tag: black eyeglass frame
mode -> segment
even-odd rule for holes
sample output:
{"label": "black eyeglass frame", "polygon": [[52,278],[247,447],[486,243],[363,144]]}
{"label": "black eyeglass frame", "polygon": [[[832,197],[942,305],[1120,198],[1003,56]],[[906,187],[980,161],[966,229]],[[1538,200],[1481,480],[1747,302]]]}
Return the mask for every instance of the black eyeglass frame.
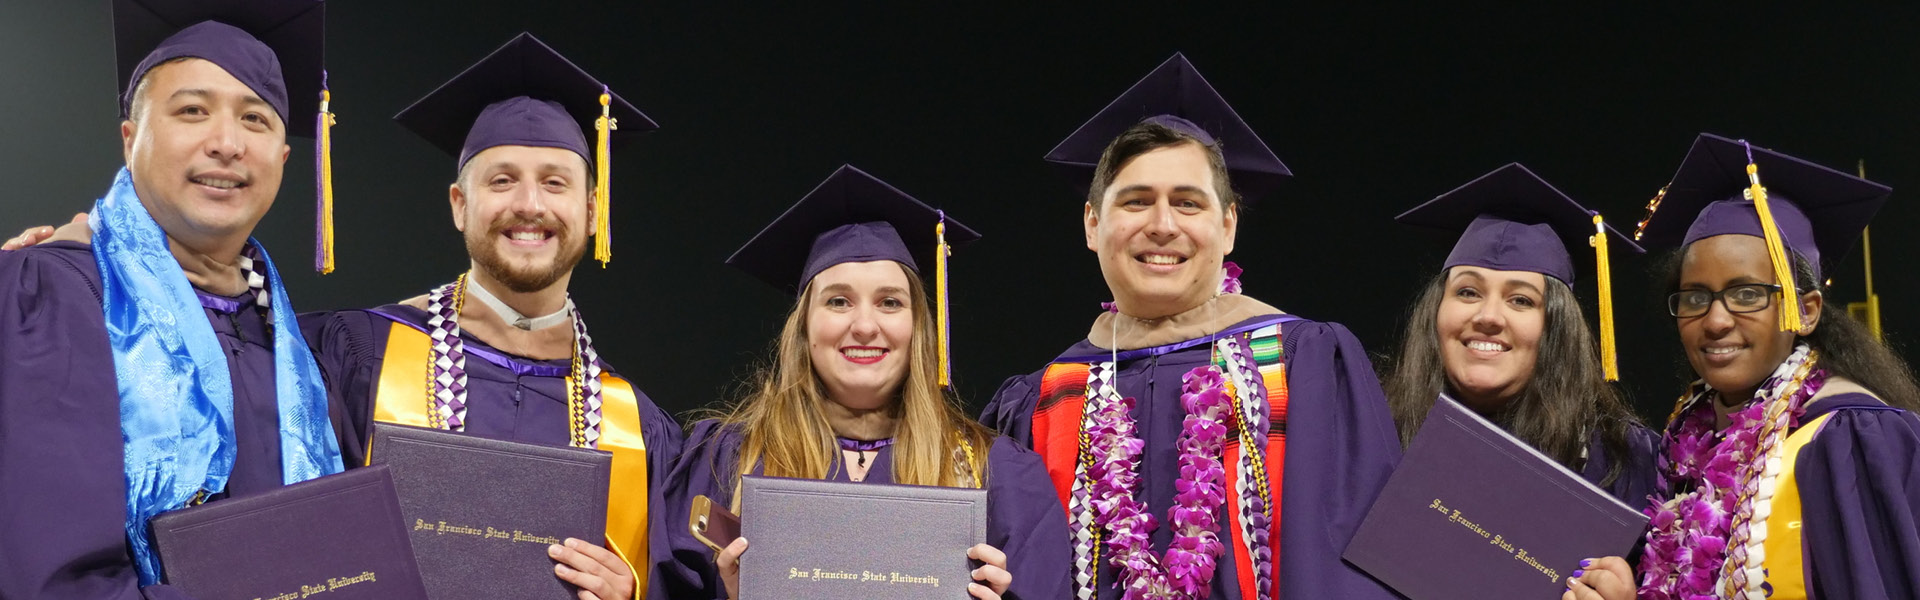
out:
{"label": "black eyeglass frame", "polygon": [[[1718,302],[1731,313],[1740,314],[1759,312],[1770,307],[1775,296],[1781,295],[1784,286],[1776,284],[1750,283],[1731,286],[1717,291],[1695,290],[1683,290],[1669,294],[1667,300],[1670,315],[1676,318],[1694,318],[1710,313],[1713,302]],[[1731,291],[1756,288],[1767,291],[1761,304],[1757,307],[1741,310],[1725,300],[1727,294]],[[1702,305],[1706,307],[1698,314],[1681,315],[1679,309],[1681,294],[1704,293],[1710,294],[1708,300]]]}

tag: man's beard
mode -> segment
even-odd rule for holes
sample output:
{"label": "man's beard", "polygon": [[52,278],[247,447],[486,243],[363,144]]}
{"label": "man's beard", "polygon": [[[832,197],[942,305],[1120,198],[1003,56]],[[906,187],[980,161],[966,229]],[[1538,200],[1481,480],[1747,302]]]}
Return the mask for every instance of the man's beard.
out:
{"label": "man's beard", "polygon": [[[465,239],[469,255],[483,272],[515,293],[531,293],[546,289],[571,271],[584,255],[585,247],[584,239],[576,242],[568,225],[562,221],[526,220],[504,215],[493,223],[482,237],[468,234]],[[551,264],[546,267],[517,267],[501,256],[496,244],[504,237],[507,229],[522,225],[551,226],[558,250]]]}

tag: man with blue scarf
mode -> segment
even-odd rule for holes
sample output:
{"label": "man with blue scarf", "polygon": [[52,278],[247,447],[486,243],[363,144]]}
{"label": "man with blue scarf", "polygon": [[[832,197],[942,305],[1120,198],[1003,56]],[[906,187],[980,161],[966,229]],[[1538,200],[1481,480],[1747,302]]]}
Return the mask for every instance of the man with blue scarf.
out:
{"label": "man with blue scarf", "polygon": [[257,0],[242,3],[186,0],[115,0],[114,13],[123,85],[121,130],[125,164],[87,217],[92,243],[56,242],[0,255],[0,346],[9,350],[0,365],[0,490],[0,590],[0,598],[184,598],[184,594],[158,583],[163,570],[149,538],[147,520],[162,512],[273,488],[341,471],[342,463],[317,365],[301,336],[290,304],[267,252],[250,234],[277,197],[292,131],[301,131],[320,112],[322,4],[316,0]]}

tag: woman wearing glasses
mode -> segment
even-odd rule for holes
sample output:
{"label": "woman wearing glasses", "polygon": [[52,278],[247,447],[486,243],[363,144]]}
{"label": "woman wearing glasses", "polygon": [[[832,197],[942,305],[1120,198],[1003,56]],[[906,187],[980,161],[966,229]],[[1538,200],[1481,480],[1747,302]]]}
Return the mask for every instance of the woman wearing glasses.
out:
{"label": "woman wearing glasses", "polygon": [[[1823,274],[1843,256],[1890,192],[1884,186],[1740,142],[1702,134],[1643,228],[1648,244],[1680,248],[1666,265],[1669,313],[1675,318],[1686,359],[1699,377],[1680,399],[1665,433],[1661,477],[1668,499],[1654,509],[1645,553],[1639,563],[1639,598],[1920,598],[1920,422],[1912,411],[1920,407],[1920,391],[1908,366],[1855,321],[1827,310]],[[1624,562],[1609,560],[1572,584],[1566,597],[1624,599],[1636,595]]]}
{"label": "woman wearing glasses", "polygon": [[[1596,229],[1594,215],[1519,164],[1509,164],[1398,216],[1399,222],[1462,232],[1442,269],[1412,306],[1401,349],[1383,382],[1404,445],[1410,443],[1439,394],[1446,393],[1633,507],[1643,507],[1654,490],[1656,434],[1640,424],[1612,384],[1611,348],[1599,352],[1572,290],[1575,280],[1574,256],[1598,265],[1587,249]],[[1641,250],[1609,226],[1611,241],[1598,249]],[[1607,303],[1601,303],[1603,331],[1611,331]]]}

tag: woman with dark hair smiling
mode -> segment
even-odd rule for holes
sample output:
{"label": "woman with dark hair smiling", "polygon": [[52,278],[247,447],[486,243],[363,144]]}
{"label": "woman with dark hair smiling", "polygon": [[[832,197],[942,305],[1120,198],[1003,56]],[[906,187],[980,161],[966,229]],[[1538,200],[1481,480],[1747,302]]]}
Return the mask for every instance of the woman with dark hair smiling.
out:
{"label": "woman with dark hair smiling", "polygon": [[[1446,393],[1629,505],[1642,507],[1654,490],[1656,434],[1640,424],[1613,385],[1615,374],[1606,261],[1608,248],[1641,251],[1616,230],[1604,227],[1613,240],[1596,240],[1599,218],[1518,163],[1504,166],[1397,217],[1403,223],[1463,231],[1447,261],[1413,304],[1400,353],[1382,380],[1404,445],[1410,443],[1439,394]],[[1598,349],[1572,290],[1575,270],[1571,249],[1586,248],[1595,241],[1602,333]]]}
{"label": "woman with dark hair smiling", "polygon": [[[1908,366],[1849,317],[1826,315],[1823,275],[1844,255],[1890,192],[1885,186],[1740,142],[1702,134],[1642,228],[1648,244],[1680,249],[1664,265],[1670,313],[1675,319],[1687,361],[1700,377],[1687,388],[1666,428],[1661,480],[1671,499],[1653,508],[1638,593],[1639,598],[1920,598],[1920,482],[1919,391]],[[1567,597],[1621,599],[1635,596],[1626,563],[1609,559],[1572,585]]]}

